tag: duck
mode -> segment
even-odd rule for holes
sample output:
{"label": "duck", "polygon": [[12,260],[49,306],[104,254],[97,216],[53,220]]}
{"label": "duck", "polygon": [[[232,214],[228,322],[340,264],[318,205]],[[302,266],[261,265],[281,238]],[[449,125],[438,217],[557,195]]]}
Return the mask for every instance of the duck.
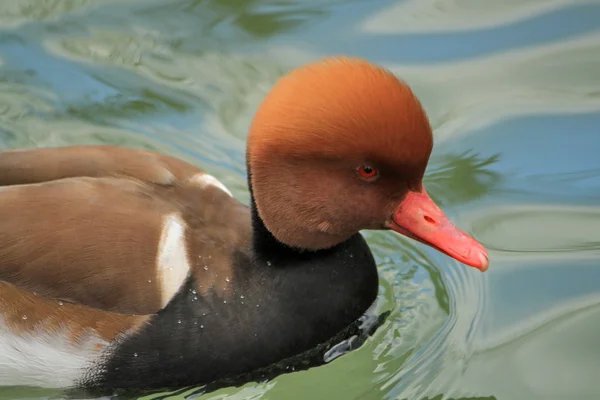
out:
{"label": "duck", "polygon": [[246,151],[249,204],[240,203],[218,179],[189,162],[158,152],[117,146],[91,145],[5,150],[0,155],[0,385],[100,389],[170,388],[204,384],[258,370],[316,347],[359,319],[377,299],[379,283],[376,261],[361,231],[372,230],[393,231],[425,244],[467,266],[483,271],[489,268],[488,252],[478,241],[455,226],[425,191],[423,179],[433,146],[433,134],[426,112],[408,84],[384,67],[360,58],[333,56],[303,64],[282,76],[265,96],[249,126]]}

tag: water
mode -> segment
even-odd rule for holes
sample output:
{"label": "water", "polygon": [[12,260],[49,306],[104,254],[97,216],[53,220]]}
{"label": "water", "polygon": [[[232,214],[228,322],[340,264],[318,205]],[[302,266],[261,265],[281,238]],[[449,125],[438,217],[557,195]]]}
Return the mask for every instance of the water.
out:
{"label": "water", "polygon": [[[221,179],[241,201],[247,201],[244,159],[245,134],[252,115],[268,88],[288,69],[328,54],[360,55],[388,67],[411,84],[421,98],[435,129],[436,145],[426,178],[429,191],[457,224],[490,248],[491,266],[486,275],[460,265],[430,249],[390,233],[367,233],[382,272],[378,312],[391,311],[390,317],[361,348],[319,368],[283,375],[269,382],[247,384],[197,396],[192,389],[162,398],[241,399],[600,399],[600,209],[597,203],[600,191],[600,0],[510,0],[491,2],[468,0],[343,1],[339,0],[177,0],[1,0],[0,5],[0,148],[107,143],[151,149],[187,159]],[[60,392],[26,388],[2,388],[0,399],[61,398]]]}

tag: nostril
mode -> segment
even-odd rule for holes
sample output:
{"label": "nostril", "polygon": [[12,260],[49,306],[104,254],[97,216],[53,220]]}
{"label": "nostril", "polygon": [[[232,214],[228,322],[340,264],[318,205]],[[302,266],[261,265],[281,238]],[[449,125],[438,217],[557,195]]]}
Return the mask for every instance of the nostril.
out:
{"label": "nostril", "polygon": [[435,224],[436,222],[433,218],[427,215],[425,215],[424,218],[427,222],[431,224]]}

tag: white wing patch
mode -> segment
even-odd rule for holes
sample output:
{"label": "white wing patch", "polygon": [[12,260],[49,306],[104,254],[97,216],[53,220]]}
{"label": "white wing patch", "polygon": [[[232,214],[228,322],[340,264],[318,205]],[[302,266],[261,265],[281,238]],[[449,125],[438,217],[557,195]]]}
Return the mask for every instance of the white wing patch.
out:
{"label": "white wing patch", "polygon": [[157,172],[157,176],[153,182],[162,185],[169,185],[173,184],[176,180],[175,176],[166,168],[160,168]]}
{"label": "white wing patch", "polygon": [[190,178],[190,182],[191,182],[202,187],[206,187],[211,186],[216,187],[226,193],[231,197],[233,197],[232,193],[228,190],[226,186],[224,185],[217,179],[213,175],[202,173],[200,173],[195,175]]}
{"label": "white wing patch", "polygon": [[190,270],[185,237],[185,231],[186,227],[184,222],[178,214],[168,214],[163,221],[163,229],[161,235],[157,256],[157,277],[159,282],[161,293],[161,304],[164,308],[177,292],[187,277]]}
{"label": "white wing patch", "polygon": [[41,327],[32,332],[17,335],[8,328],[0,316],[0,386],[35,386],[45,388],[68,388],[73,386],[83,375],[89,367],[99,360],[107,343],[90,331],[89,335],[74,344],[70,339],[66,327],[60,331],[46,331]]}

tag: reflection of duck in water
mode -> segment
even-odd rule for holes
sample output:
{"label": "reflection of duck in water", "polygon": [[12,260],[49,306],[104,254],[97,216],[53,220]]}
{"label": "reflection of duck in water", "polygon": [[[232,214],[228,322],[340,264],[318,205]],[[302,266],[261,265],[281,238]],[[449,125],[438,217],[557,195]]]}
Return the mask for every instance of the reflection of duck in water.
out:
{"label": "reflection of duck in water", "polygon": [[248,139],[248,166],[252,203],[249,209],[235,200],[222,184],[194,166],[175,158],[132,149],[92,146],[5,152],[0,159],[0,244],[0,308],[0,384],[12,385],[118,387],[168,387],[202,383],[251,371],[302,352],[328,340],[358,319],[375,300],[379,280],[373,257],[359,231],[365,229],[390,229],[425,243],[466,264],[485,271],[489,265],[486,250],[454,226],[428,196],[421,183],[432,147],[432,134],[425,113],[409,88],[387,71],[361,60],[333,59],[300,68],[279,81],[257,111]]}

